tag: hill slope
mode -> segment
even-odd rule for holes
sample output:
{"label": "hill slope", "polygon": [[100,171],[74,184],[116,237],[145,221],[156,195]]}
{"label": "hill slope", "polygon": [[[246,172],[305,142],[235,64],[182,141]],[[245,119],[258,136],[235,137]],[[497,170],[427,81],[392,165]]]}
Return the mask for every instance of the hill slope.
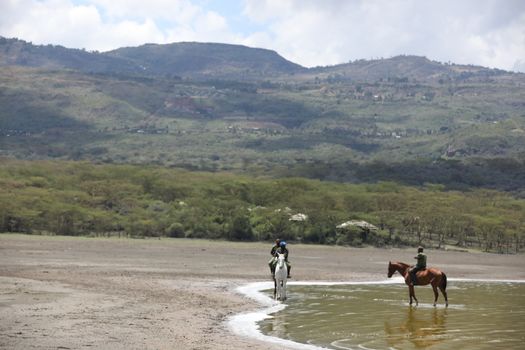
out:
{"label": "hill slope", "polygon": [[[237,171],[282,176],[292,175],[344,181],[372,181],[393,179],[413,184],[436,182],[457,187],[483,186],[516,191],[525,188],[522,174],[525,158],[525,76],[473,66],[443,65],[420,57],[402,56],[385,60],[365,61],[331,67],[304,69],[283,59],[274,52],[231,45],[189,43],[169,45],[147,45],[100,54],[54,47],[38,47],[12,39],[2,39],[0,45],[0,154],[20,158],[38,158],[87,159],[108,162],[153,163],[192,169]],[[185,79],[172,76],[185,74]]]}

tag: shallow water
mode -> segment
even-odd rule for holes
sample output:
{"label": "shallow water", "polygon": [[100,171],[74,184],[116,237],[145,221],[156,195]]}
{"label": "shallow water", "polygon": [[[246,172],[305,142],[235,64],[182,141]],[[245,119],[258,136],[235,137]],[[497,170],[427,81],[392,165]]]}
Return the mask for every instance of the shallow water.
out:
{"label": "shallow water", "polygon": [[416,287],[416,295],[419,301],[419,306],[409,307],[408,302],[408,288],[405,284],[377,285],[299,286],[289,286],[287,308],[258,323],[263,334],[333,349],[510,349],[525,349],[525,283],[467,282],[450,282],[447,289],[450,305],[446,309],[441,293],[436,307],[432,307],[433,293],[430,286]]}

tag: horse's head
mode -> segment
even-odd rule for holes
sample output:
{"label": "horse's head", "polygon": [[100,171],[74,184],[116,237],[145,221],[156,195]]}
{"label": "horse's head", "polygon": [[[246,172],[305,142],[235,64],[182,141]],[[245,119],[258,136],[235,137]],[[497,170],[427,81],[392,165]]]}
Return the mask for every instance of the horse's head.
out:
{"label": "horse's head", "polygon": [[404,275],[406,271],[410,266],[404,263],[400,262],[395,262],[393,263],[389,261],[388,270],[388,278],[392,277],[392,276],[396,271],[400,273],[402,276]]}
{"label": "horse's head", "polygon": [[277,265],[281,267],[282,267],[285,262],[285,254],[279,253],[277,253]]}
{"label": "horse's head", "polygon": [[396,271],[394,266],[389,260],[388,271],[388,275],[387,273],[388,278],[391,278],[392,276],[395,272]]}

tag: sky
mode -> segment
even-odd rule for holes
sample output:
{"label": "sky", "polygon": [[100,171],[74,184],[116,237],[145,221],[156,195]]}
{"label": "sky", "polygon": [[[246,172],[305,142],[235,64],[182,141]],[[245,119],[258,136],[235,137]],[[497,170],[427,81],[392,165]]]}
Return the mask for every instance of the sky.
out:
{"label": "sky", "polygon": [[230,43],[274,50],[287,59],[307,67],[332,65],[360,59],[387,58],[402,54],[424,56],[435,61],[479,65],[492,68],[525,72],[525,0],[0,0],[0,36],[25,40],[37,44],[50,44],[89,50],[106,51],[126,46],[137,46],[147,43],[161,44],[186,41]]}

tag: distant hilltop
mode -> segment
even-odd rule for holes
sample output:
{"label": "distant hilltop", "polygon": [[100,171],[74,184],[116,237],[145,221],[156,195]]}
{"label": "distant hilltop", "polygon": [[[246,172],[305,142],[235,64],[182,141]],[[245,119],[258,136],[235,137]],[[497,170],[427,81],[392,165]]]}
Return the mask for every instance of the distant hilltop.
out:
{"label": "distant hilltop", "polygon": [[126,47],[106,52],[89,51],[52,45],[37,45],[21,40],[0,37],[0,66],[13,65],[54,69],[69,69],[92,73],[121,74],[148,76],[164,76],[197,79],[227,79],[240,81],[280,79],[284,76],[293,76],[298,80],[316,77],[321,78],[330,77],[334,79],[352,79],[358,81],[374,81],[382,79],[415,79],[426,80],[453,79],[476,76],[485,77],[510,73],[501,70],[469,65],[444,64],[418,56],[397,56],[392,58],[371,60],[360,60],[332,66],[307,68],[287,60],[274,51],[270,50],[230,44],[186,42],[167,44],[147,44],[136,47]]}

